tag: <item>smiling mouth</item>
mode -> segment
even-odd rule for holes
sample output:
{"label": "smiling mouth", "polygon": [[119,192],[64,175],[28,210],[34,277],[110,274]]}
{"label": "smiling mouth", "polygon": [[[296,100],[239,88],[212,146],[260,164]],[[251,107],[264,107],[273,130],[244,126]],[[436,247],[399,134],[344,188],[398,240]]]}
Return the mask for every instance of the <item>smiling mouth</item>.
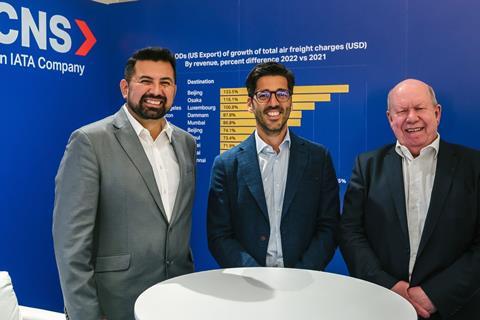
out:
{"label": "smiling mouth", "polygon": [[413,133],[418,132],[424,129],[422,128],[424,127],[419,127],[421,128],[409,128],[405,130],[407,133]]}
{"label": "smiling mouth", "polygon": [[271,117],[276,117],[280,115],[280,111],[276,110],[271,110],[267,112],[267,115]]}
{"label": "smiling mouth", "polygon": [[164,103],[164,99],[147,98],[146,99],[145,97],[144,102],[150,105],[159,106]]}
{"label": "smiling mouth", "polygon": [[280,119],[283,112],[283,110],[277,107],[272,107],[264,111],[264,113],[266,116],[266,118],[272,121],[275,121]]}

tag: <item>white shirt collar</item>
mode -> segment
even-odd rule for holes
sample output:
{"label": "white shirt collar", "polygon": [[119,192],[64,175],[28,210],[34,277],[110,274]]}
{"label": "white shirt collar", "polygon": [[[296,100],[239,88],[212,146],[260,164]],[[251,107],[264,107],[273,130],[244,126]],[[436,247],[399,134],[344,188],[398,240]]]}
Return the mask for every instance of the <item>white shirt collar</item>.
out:
{"label": "white shirt collar", "polygon": [[[135,117],[131,114],[129,109],[127,107],[125,103],[122,108],[123,108],[125,113],[126,113],[128,119],[137,135],[138,136],[140,137],[143,131],[147,131],[146,132],[149,136],[150,134],[147,129],[142,126]],[[167,136],[171,144],[172,140],[173,127],[171,126],[165,117],[165,125],[162,131],[159,136],[160,136],[164,131]]]}
{"label": "white shirt collar", "polygon": [[[427,150],[432,149],[434,154],[434,159],[436,159],[438,155],[440,138],[440,134],[438,132],[437,134],[437,138],[430,144],[426,146],[420,150],[420,155]],[[406,158],[410,160],[414,158],[408,148],[400,144],[401,143],[397,140],[395,148],[395,150],[402,158]]]}
{"label": "white shirt collar", "polygon": [[[255,135],[256,147],[257,155],[261,153],[264,149],[269,147],[272,148],[271,146],[261,139],[261,138],[258,134],[257,130],[255,130]],[[286,145],[289,149],[290,145],[290,138],[289,129],[287,129],[287,132],[281,144],[280,145],[279,149],[282,150],[283,146]]]}

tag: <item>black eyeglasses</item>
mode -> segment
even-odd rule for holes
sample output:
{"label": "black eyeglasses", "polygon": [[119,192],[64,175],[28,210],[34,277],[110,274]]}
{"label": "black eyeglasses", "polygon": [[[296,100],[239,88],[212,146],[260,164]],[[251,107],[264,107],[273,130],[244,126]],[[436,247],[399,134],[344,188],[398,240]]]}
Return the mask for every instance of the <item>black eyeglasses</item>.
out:
{"label": "black eyeglasses", "polygon": [[291,94],[289,90],[283,89],[279,89],[275,91],[266,90],[258,91],[254,93],[254,98],[260,103],[267,103],[271,98],[272,94],[274,94],[279,103],[280,102],[286,102],[291,98]]}

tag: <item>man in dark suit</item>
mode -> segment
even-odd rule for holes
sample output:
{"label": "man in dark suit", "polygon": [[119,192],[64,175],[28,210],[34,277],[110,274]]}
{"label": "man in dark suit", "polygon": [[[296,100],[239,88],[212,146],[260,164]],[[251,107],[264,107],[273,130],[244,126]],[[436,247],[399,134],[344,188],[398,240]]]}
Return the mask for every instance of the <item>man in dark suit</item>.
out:
{"label": "man in dark suit", "polygon": [[319,270],[323,270],[332,257],[336,247],[335,239],[339,216],[338,184],[330,155],[324,147],[297,136],[287,128],[287,123],[292,106],[292,96],[294,84],[294,75],[281,64],[271,62],[255,66],[248,76],[246,82],[248,94],[248,110],[255,115],[256,123],[256,131],[242,143],[217,157],[213,165],[208,204],[208,240],[210,251],[221,267],[237,267],[260,266],[301,268]]}
{"label": "man in dark suit", "polygon": [[357,159],[345,197],[341,228],[341,249],[351,275],[379,284],[396,292],[411,302],[420,318],[463,320],[478,319],[480,315],[480,152],[441,140],[437,130],[441,115],[441,106],[437,103],[433,89],[421,81],[410,79],[398,83],[389,93],[387,116],[397,140],[396,145],[388,145],[378,150],[360,155]]}

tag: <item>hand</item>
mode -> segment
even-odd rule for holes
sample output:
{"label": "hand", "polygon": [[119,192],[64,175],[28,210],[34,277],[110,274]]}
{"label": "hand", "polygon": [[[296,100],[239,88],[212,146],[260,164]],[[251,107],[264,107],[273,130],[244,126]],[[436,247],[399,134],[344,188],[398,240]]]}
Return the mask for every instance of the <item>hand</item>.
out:
{"label": "hand", "polygon": [[428,318],[430,317],[430,313],[421,305],[416,301],[412,299],[409,295],[409,283],[405,281],[398,281],[391,289],[391,290],[402,296],[404,298],[408,300],[412,305],[415,309],[418,315],[423,318]]}
{"label": "hand", "polygon": [[414,301],[431,314],[435,313],[438,310],[420,286],[415,286],[417,287],[412,287],[407,290],[408,295],[410,299]]}
{"label": "hand", "polygon": [[391,289],[391,290],[400,295],[409,301],[408,294],[409,283],[405,281],[398,281]]}

